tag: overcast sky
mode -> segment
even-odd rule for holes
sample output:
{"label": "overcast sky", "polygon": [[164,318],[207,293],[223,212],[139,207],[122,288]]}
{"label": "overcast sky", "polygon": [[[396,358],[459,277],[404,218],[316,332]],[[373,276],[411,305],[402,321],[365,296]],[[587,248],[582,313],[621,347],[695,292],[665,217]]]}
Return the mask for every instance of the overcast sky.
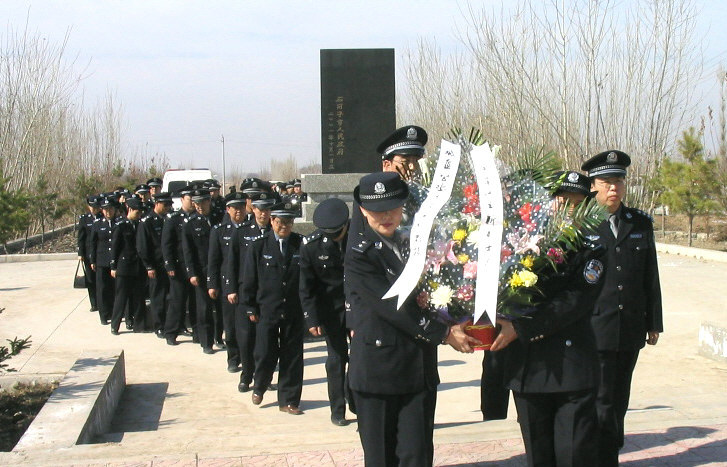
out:
{"label": "overcast sky", "polygon": [[[293,155],[301,165],[320,161],[320,117],[319,50],[323,48],[396,48],[397,66],[406,47],[414,47],[418,38],[435,36],[442,49],[459,47],[452,24],[462,23],[457,2],[448,0],[395,1],[391,0],[328,1],[136,0],[111,1],[103,0],[0,0],[0,16],[10,28],[23,30],[27,19],[30,30],[59,43],[69,31],[68,57],[78,55],[78,64],[88,64],[88,76],[84,81],[86,100],[93,100],[112,90],[123,106],[124,143],[128,152],[165,153],[173,166],[207,166],[220,170],[221,136],[225,136],[225,148],[228,170],[257,171],[265,160]],[[707,66],[715,69],[719,63],[727,63],[726,45],[727,0],[700,0],[699,30],[706,34],[705,51]],[[501,0],[481,0],[474,5],[500,5]],[[403,74],[397,73],[399,87]]]}

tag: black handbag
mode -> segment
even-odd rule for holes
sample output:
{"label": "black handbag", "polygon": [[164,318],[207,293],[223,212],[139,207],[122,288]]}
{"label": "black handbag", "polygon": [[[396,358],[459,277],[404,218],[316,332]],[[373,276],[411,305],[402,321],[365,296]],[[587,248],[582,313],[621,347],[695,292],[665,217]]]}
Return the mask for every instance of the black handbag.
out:
{"label": "black handbag", "polygon": [[[85,266],[82,260],[78,260],[77,267],[76,269],[73,284],[74,289],[86,289]],[[79,276],[79,269],[81,269],[81,273]]]}

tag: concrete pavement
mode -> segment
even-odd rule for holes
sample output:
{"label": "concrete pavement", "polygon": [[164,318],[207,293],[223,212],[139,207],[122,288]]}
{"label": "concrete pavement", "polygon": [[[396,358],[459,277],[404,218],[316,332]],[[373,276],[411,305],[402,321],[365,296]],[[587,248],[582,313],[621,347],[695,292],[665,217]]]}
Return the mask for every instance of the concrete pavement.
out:
{"label": "concrete pavement", "polygon": [[[344,466],[362,465],[362,454],[354,423],[344,428],[330,424],[325,382],[325,345],[321,342],[306,343],[305,383],[301,407],[306,415],[295,417],[278,412],[275,393],[267,393],[261,407],[252,405],[249,394],[237,393],[238,374],[227,374],[224,351],[208,356],[187,338],[180,346],[170,347],[152,334],[124,333],[114,337],[89,309],[85,291],[71,289],[75,261],[0,263],[0,307],[7,308],[0,318],[0,339],[32,335],[33,346],[10,362],[23,377],[55,377],[64,374],[83,351],[123,348],[126,355],[127,387],[110,431],[94,443],[56,452],[22,453],[0,453],[0,465],[205,465]],[[657,346],[643,350],[634,377],[631,406],[626,423],[629,439],[620,459],[625,466],[669,465],[727,465],[727,365],[698,355],[698,332],[701,321],[727,322],[727,306],[722,299],[724,263],[665,254],[659,256],[664,300],[666,332]],[[525,462],[513,406],[507,420],[482,423],[479,408],[479,383],[482,354],[465,355],[440,347],[440,385],[435,431],[436,465],[519,466]]]}

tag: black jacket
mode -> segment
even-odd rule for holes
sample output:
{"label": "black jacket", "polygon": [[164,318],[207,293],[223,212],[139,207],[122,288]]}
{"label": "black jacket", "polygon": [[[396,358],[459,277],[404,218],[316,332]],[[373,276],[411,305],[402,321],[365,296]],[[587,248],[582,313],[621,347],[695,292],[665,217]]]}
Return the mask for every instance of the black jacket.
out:
{"label": "black jacket", "polygon": [[119,216],[110,221],[102,217],[95,220],[91,230],[91,239],[90,262],[98,267],[110,267],[111,263],[111,240],[113,227],[124,218]]}
{"label": "black jacket", "polygon": [[182,240],[184,259],[186,269],[187,277],[196,277],[201,281],[206,281],[207,273],[207,264],[211,226],[209,219],[201,214],[193,213],[188,219],[184,226]]}
{"label": "black jacket", "polygon": [[[224,296],[234,293],[240,293],[239,289],[242,285],[244,268],[246,258],[247,250],[252,241],[262,236],[263,232],[254,219],[239,225],[232,233],[232,237],[229,247],[229,260],[226,271],[225,278],[222,282],[222,288]],[[266,232],[270,231],[271,227],[268,225],[265,229]]]}
{"label": "black jacket", "polygon": [[321,320],[338,313],[343,313],[345,300],[343,282],[344,271],[343,262],[346,245],[346,237],[340,244],[324,236],[321,230],[317,230],[307,237],[304,244],[300,250],[300,276],[299,293],[307,328],[320,326]]}
{"label": "black jacket", "polygon": [[617,240],[613,235],[607,220],[601,224],[592,240],[606,248],[606,272],[603,288],[596,301],[591,320],[599,350],[636,350],[644,347],[647,331],[663,331],[661,294],[653,227],[651,218],[641,211],[623,206],[619,210],[619,234]]}
{"label": "black jacket", "polygon": [[419,309],[412,293],[400,310],[396,310],[396,298],[385,300],[381,299],[402,272],[404,265],[389,247],[382,243],[379,237],[368,225],[363,225],[363,231],[356,237],[349,236],[349,248],[345,258],[345,294],[352,320],[347,321],[354,332],[351,342],[349,374],[350,389],[377,394],[405,394],[435,389],[439,381],[437,366],[437,347],[446,336],[448,326],[432,319]]}
{"label": "black jacket", "polygon": [[184,264],[184,256],[182,244],[183,230],[188,218],[192,213],[187,213],[182,210],[178,210],[168,214],[163,226],[161,247],[164,260],[165,271],[183,274],[187,271]]}
{"label": "black jacket", "polygon": [[519,337],[496,355],[504,358],[505,386],[514,391],[524,393],[546,393],[579,391],[597,386],[599,375],[598,357],[593,332],[590,325],[590,311],[603,285],[605,272],[603,262],[604,249],[599,245],[590,244],[571,256],[558,274],[538,285],[546,298],[531,314],[511,321]]}
{"label": "black jacket", "polygon": [[89,212],[79,216],[78,223],[77,250],[79,256],[86,259],[90,259],[91,245],[91,232],[94,221],[98,218],[104,216],[101,214],[95,216]]}
{"label": "black jacket", "polygon": [[222,290],[222,285],[227,279],[227,272],[230,270],[231,250],[230,246],[236,226],[229,221],[226,221],[213,227],[210,234],[209,245],[207,275],[207,285],[209,289]]}
{"label": "black jacket", "polygon": [[142,265],[136,247],[136,240],[139,221],[135,221],[127,219],[123,219],[113,228],[111,247],[111,259],[110,268],[116,271],[117,275],[130,276],[139,276],[142,271]]}
{"label": "black jacket", "polygon": [[299,294],[299,250],[302,243],[302,236],[296,233],[291,233],[287,240],[287,249],[285,257],[280,251],[279,243],[275,239],[274,233],[270,231],[252,243],[247,250],[243,273],[243,280],[240,292],[240,302],[244,311],[247,315],[259,315],[261,320],[277,320],[281,318],[292,320],[298,319],[302,320],[302,311]]}
{"label": "black jacket", "polygon": [[165,217],[158,215],[153,211],[142,218],[137,231],[137,249],[140,258],[146,270],[156,269],[161,270],[164,266],[164,259],[161,246],[163,229]]}

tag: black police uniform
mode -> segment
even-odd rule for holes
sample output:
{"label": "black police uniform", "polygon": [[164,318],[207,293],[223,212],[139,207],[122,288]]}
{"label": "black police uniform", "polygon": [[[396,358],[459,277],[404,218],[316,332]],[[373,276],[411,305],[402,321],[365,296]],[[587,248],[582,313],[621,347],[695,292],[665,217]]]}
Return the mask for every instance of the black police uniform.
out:
{"label": "black police uniform", "polygon": [[252,241],[270,230],[270,226],[260,227],[253,218],[252,220],[237,226],[232,235],[229,248],[229,263],[227,264],[228,272],[222,283],[223,295],[238,294],[238,303],[235,307],[234,317],[235,337],[238,347],[238,353],[242,370],[240,377],[240,384],[251,385],[255,367],[254,352],[257,325],[250,320],[240,300],[244,269],[247,255],[247,250]]}
{"label": "black police uniform", "polygon": [[600,245],[590,244],[571,256],[558,274],[545,281],[540,287],[545,300],[531,314],[511,321],[519,337],[508,346],[495,354],[504,359],[505,384],[513,393],[529,465],[577,466],[596,465],[598,427],[595,402],[599,375],[595,337],[590,325],[590,310],[603,284],[604,267],[601,256],[606,252]]}
{"label": "black police uniform", "polygon": [[95,215],[89,212],[79,216],[78,223],[78,235],[77,240],[78,256],[82,258],[84,270],[85,283],[88,293],[91,311],[98,311],[96,295],[96,273],[91,268],[91,231],[95,220],[103,217],[103,214],[99,213]]}
{"label": "black police uniform", "polygon": [[111,244],[112,230],[115,224],[124,219],[120,216],[110,221],[104,217],[95,220],[91,230],[91,240],[90,261],[95,267],[97,291],[96,292],[96,298],[99,310],[99,317],[102,324],[107,324],[112,317],[114,300],[114,278],[110,275],[111,257]]}
{"label": "black police uniform", "polygon": [[[596,338],[601,376],[597,399],[597,406],[599,422],[599,466],[618,466],[618,449],[624,445],[624,420],[629,401],[632,376],[640,349],[644,347],[648,331],[663,332],[661,295],[652,219],[645,213],[622,204],[615,213],[617,236],[613,233],[610,220],[604,221],[590,239],[606,248],[605,260],[606,268],[603,288],[594,306],[591,322]],[[630,164],[630,157],[622,151],[609,150],[598,154],[583,163],[582,167],[592,179],[626,175],[626,169]]]}
{"label": "black police uniform", "polygon": [[154,278],[148,278],[150,301],[150,307],[152,315],[153,327],[158,336],[163,335],[167,306],[167,295],[169,291],[169,279],[164,266],[161,244],[162,234],[165,218],[152,211],[141,219],[137,232],[137,250],[145,271],[154,271]]}
{"label": "black police uniform", "polygon": [[301,399],[303,379],[303,350],[304,322],[299,293],[299,250],[302,243],[302,236],[292,232],[285,241],[284,254],[274,232],[270,231],[252,243],[247,250],[242,277],[240,301],[247,316],[258,316],[254,355],[255,361],[254,386],[254,394],[262,396],[271,383],[277,362],[279,362],[278,391],[278,403],[281,408],[288,406],[298,407]]}
{"label": "black police uniform", "polygon": [[182,244],[183,228],[192,212],[187,212],[180,210],[167,215],[162,231],[162,252],[164,260],[164,267],[168,275],[172,271],[174,276],[169,276],[169,299],[164,328],[164,333],[169,343],[173,343],[178,335],[185,330],[185,313],[189,311],[189,319],[194,333],[196,329],[196,307],[194,290],[187,277]]}
{"label": "black police uniform", "polygon": [[217,290],[218,297],[215,301],[215,307],[220,309],[222,316],[224,339],[227,355],[228,370],[236,369],[240,363],[239,351],[235,334],[234,316],[236,307],[228,301],[227,295],[223,293],[222,284],[227,281],[227,275],[230,268],[229,263],[232,257],[230,245],[233,239],[233,235],[237,227],[232,221],[228,220],[214,226],[210,234],[207,275],[207,288]]}
{"label": "black police uniform", "polygon": [[207,277],[207,262],[209,250],[209,241],[211,229],[211,224],[209,218],[199,213],[193,213],[184,224],[182,242],[187,278],[197,277],[198,285],[193,287],[195,295],[197,324],[196,335],[202,348],[208,352],[212,350],[214,338],[213,303],[208,294]]}
{"label": "black police uniform", "polygon": [[145,315],[146,309],[144,303],[144,278],[142,265],[136,249],[136,240],[139,221],[135,220],[123,219],[114,227],[111,246],[112,250],[111,269],[116,271],[115,286],[115,297],[111,322],[111,333],[117,333],[123,316],[128,306],[127,321],[127,328],[132,326],[135,332],[142,332],[146,330]]}
{"label": "black police uniform", "polygon": [[343,284],[343,262],[346,245],[345,237],[338,243],[318,229],[309,236],[300,251],[300,297],[307,329],[320,326],[325,332],[327,351],[326,369],[329,399],[331,406],[331,419],[336,420],[345,420],[345,401],[344,390],[345,371],[348,355],[347,331],[345,320],[345,298]]}

